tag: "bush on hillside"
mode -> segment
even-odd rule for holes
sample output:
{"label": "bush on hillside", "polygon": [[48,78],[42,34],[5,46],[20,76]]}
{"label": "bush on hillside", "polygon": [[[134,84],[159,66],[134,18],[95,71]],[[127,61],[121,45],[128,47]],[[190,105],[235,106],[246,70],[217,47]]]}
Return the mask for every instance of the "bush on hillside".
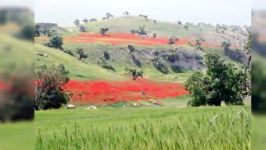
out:
{"label": "bush on hillside", "polygon": [[126,70],[129,74],[130,75],[131,75],[133,80],[135,80],[139,77],[142,77],[143,79],[143,72],[144,74],[143,70],[139,70],[134,68],[126,68]]}
{"label": "bush on hillside", "polygon": [[105,36],[106,34],[109,30],[109,28],[101,28],[99,32],[102,36]]}
{"label": "bush on hillside", "polygon": [[77,48],[76,52],[79,56],[78,59],[80,60],[84,58],[84,59],[87,58],[89,57],[87,56],[89,55],[85,54],[84,49],[80,48]]}
{"label": "bush on hillside", "polygon": [[98,60],[97,65],[101,66],[101,67],[112,71],[116,71],[114,67],[107,62],[109,61],[107,61],[103,58],[101,57],[99,61]]}
{"label": "bush on hillside", "polygon": [[30,41],[33,41],[35,32],[34,31],[34,27],[30,25],[25,25],[27,26],[23,26],[20,31],[20,32],[15,35],[16,37],[22,39]]}
{"label": "bush on hillside", "polygon": [[67,103],[69,99],[68,95],[63,91],[62,86],[66,84],[69,80],[68,73],[69,75],[69,71],[66,70],[63,64],[60,64],[60,65],[56,67],[54,66],[48,67],[44,65],[40,69],[36,74],[35,99],[35,109],[37,110],[42,109],[46,110],[47,109],[56,108],[60,108],[62,105]]}
{"label": "bush on hillside", "polygon": [[105,51],[104,50],[103,55],[106,60],[109,60],[111,57],[109,52],[107,51]]}
{"label": "bush on hillside", "polygon": [[57,36],[54,36],[50,38],[48,43],[45,44],[45,46],[54,48],[63,49],[62,47],[63,43],[63,38],[61,36],[55,35]]}
{"label": "bush on hillside", "polygon": [[80,32],[87,32],[87,29],[83,26],[81,24],[80,28]]}
{"label": "bush on hillside", "polygon": [[246,73],[243,68],[236,68],[236,66],[230,63],[227,63],[217,55],[213,54],[208,54],[205,61],[207,68],[206,73],[196,72],[187,80],[185,85],[187,90],[190,92],[194,99],[189,104],[193,106],[208,105],[220,106],[223,101],[224,101],[226,105],[243,105],[243,99],[250,94],[250,74]]}

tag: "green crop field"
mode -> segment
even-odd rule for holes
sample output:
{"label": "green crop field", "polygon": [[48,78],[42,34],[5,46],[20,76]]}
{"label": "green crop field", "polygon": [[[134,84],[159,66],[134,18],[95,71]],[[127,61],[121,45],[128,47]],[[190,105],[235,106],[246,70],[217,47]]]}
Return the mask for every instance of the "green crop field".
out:
{"label": "green crop field", "polygon": [[36,113],[35,126],[36,124],[36,139],[35,148],[39,150],[54,149],[54,150],[65,149],[115,149],[113,150],[123,149],[200,149],[204,150],[209,149],[243,149],[250,149],[250,110],[246,107],[231,106],[229,107],[217,107],[187,108],[165,107],[116,108],[110,107],[100,107],[96,110],[86,110],[84,107],[73,110],[62,109],[58,110],[40,111]]}

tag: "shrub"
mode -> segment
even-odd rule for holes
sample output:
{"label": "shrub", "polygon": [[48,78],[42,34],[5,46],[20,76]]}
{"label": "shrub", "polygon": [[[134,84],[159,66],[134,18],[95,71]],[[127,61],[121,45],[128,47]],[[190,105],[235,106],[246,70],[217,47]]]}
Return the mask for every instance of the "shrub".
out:
{"label": "shrub", "polygon": [[74,22],[74,25],[79,26],[80,24],[79,18],[78,20],[77,18]]}
{"label": "shrub", "polygon": [[142,77],[143,79],[143,72],[144,74],[143,70],[138,70],[134,68],[131,68],[127,69],[128,73],[131,75],[133,80],[135,80],[139,77]]}
{"label": "shrub", "polygon": [[22,27],[20,31],[16,36],[19,38],[26,40],[33,41],[35,33],[34,28],[34,27],[30,25],[25,25],[27,26]]}
{"label": "shrub", "polygon": [[130,45],[128,45],[128,48],[131,54],[132,53],[136,51],[134,50],[136,50],[134,46]]}
{"label": "shrub", "polygon": [[63,38],[60,36],[56,35],[56,36],[51,37],[48,44],[47,42],[45,45],[46,46],[54,48],[63,49],[62,47],[63,43]]}
{"label": "shrub", "polygon": [[85,27],[81,25],[80,28],[80,32],[87,32],[86,28]]}
{"label": "shrub", "polygon": [[36,77],[35,96],[35,107],[37,110],[40,109],[45,109],[43,110],[54,108],[60,108],[62,105],[67,103],[69,99],[67,94],[63,91],[62,86],[66,84],[69,80],[68,76],[69,72],[65,68],[63,64],[58,65],[57,67],[53,66],[49,67],[45,66],[41,66],[40,70],[36,73]]}
{"label": "shrub", "polygon": [[249,95],[250,93],[249,83],[250,75],[245,72],[243,68],[237,69],[232,63],[227,63],[217,55],[211,54],[207,54],[205,62],[207,67],[206,74],[198,72],[195,73],[187,80],[185,85],[187,89],[192,95],[194,99],[189,103],[193,106],[207,105],[211,105],[220,106],[223,100],[227,105],[243,105],[243,99]]}
{"label": "shrub", "polygon": [[139,26],[139,31],[136,32],[140,35],[147,35],[147,33],[145,29],[145,26],[141,26],[140,28]]}
{"label": "shrub", "polygon": [[72,56],[74,56],[74,54],[71,50],[65,49],[67,50],[62,50],[67,54],[68,54]]}
{"label": "shrub", "polygon": [[102,36],[105,36],[109,29],[107,28],[101,28],[99,32]]}
{"label": "shrub", "polygon": [[81,60],[83,58],[87,58],[88,56],[88,55],[84,53],[84,49],[80,48],[77,48],[76,52],[79,56],[79,58],[77,59]]}
{"label": "shrub", "polygon": [[106,60],[101,57],[97,64],[103,68],[114,71],[117,71],[112,67],[113,66],[109,64]]}
{"label": "shrub", "polygon": [[107,60],[108,60],[112,57],[110,57],[110,53],[108,51],[104,51],[103,54],[104,54],[104,58]]}

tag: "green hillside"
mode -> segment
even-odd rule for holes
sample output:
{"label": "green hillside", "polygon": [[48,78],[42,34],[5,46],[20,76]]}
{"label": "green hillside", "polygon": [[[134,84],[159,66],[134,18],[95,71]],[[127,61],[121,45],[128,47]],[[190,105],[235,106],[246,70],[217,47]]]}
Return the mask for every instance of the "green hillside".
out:
{"label": "green hillside", "polygon": [[[145,29],[148,33],[148,37],[155,33],[160,37],[169,37],[174,36],[187,39],[192,42],[200,39],[204,40],[204,44],[216,45],[216,47],[208,47],[202,46],[201,50],[197,46],[188,44],[186,45],[138,45],[132,44],[136,50],[134,53],[129,52],[128,45],[114,45],[106,43],[84,43],[64,41],[63,49],[73,51],[75,58],[59,50],[54,50],[38,45],[36,50],[46,53],[52,57],[42,57],[38,56],[39,64],[51,63],[52,62],[68,64],[72,71],[71,75],[78,78],[89,78],[87,79],[101,78],[106,79],[119,78],[127,73],[127,68],[137,68],[144,71],[144,77],[158,80],[185,81],[191,72],[203,68],[204,54],[209,53],[215,53],[221,55],[222,57],[231,61],[229,57],[241,58],[245,59],[243,55],[240,55],[241,51],[235,53],[234,50],[236,47],[241,50],[246,42],[246,30],[235,26],[216,26],[202,23],[200,24],[194,25],[190,23],[177,23],[165,22],[156,20],[156,24],[152,18],[147,20],[143,17],[137,16],[125,16],[121,17],[116,17],[106,20],[99,20],[95,22],[91,22],[80,24],[87,29],[86,33],[99,33],[100,28],[109,28],[108,33],[130,33],[131,29],[139,30],[139,27],[145,26]],[[73,25],[72,27],[58,27],[57,31],[62,37],[80,35],[79,27]],[[114,68],[114,72],[100,67],[99,62],[104,56],[105,51],[109,53],[111,59],[105,60],[105,61]],[[232,46],[232,51],[228,54],[233,56],[225,56],[224,50],[220,45],[225,41],[230,42]],[[81,61],[76,58],[79,57],[75,50],[81,47],[88,56]],[[48,38],[43,36],[35,40],[40,44],[48,40]],[[164,67],[163,69],[169,71],[163,72],[157,68],[158,66]],[[88,72],[81,67],[90,68]],[[158,59],[159,61],[156,66],[154,61]],[[103,72],[98,75],[98,68]],[[79,67],[73,67],[80,63]],[[158,56],[154,54],[158,52]],[[48,53],[53,52],[52,55]]]}
{"label": "green hillside", "polygon": [[46,65],[53,64],[55,65],[64,64],[66,68],[70,71],[70,76],[74,78],[83,79],[107,79],[111,80],[122,79],[124,78],[115,73],[102,68],[92,64],[82,62],[75,58],[59,50],[45,47],[46,46],[36,45],[35,48],[35,52],[40,52],[46,54],[48,54],[48,57],[42,56],[36,56],[36,62],[35,64],[37,68],[41,65],[46,64]]}
{"label": "green hillside", "polygon": [[135,16],[126,16],[124,17],[119,17],[108,20],[102,20],[95,22],[89,23],[85,25],[88,29],[89,31],[94,32],[98,32],[99,28],[106,27],[110,29],[110,32],[122,32],[129,33],[133,29],[139,29],[139,27],[144,26],[147,31],[151,33],[155,32],[160,36],[185,36],[189,34],[191,32],[200,32],[200,28],[195,28],[194,27],[192,31],[186,31],[182,24],[180,25],[168,22],[156,21],[156,25],[151,18],[148,22],[143,17]]}
{"label": "green hillside", "polygon": [[[92,64],[86,63],[80,61],[76,58],[69,55],[57,49],[50,48],[37,44],[35,46],[31,43],[25,41],[21,41],[5,35],[0,35],[0,43],[2,43],[0,49],[0,53],[1,59],[0,63],[1,71],[9,69],[15,69],[10,67],[10,65],[15,64],[15,66],[21,67],[23,65],[31,65],[33,61],[37,70],[41,65],[55,65],[64,64],[66,68],[70,71],[70,77],[77,79],[105,79],[112,80],[123,79],[123,77],[115,73],[102,68]],[[40,56],[40,54],[43,55],[44,56]]]}

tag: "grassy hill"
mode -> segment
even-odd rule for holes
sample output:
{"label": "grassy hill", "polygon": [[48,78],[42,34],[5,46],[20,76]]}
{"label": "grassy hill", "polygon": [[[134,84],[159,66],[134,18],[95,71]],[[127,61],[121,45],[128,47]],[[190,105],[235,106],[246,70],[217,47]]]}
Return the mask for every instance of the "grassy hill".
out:
{"label": "grassy hill", "polygon": [[[154,19],[148,19],[148,22],[144,17],[136,16],[125,16],[121,17],[116,17],[106,20],[99,20],[95,22],[90,22],[86,24],[81,24],[86,27],[88,32],[98,33],[101,28],[109,28],[110,33],[114,32],[118,32],[129,33],[133,29],[137,30],[141,27],[144,26],[149,35],[155,33],[159,36],[164,37],[168,37],[175,36],[180,38],[184,37],[188,37],[192,39],[203,39],[207,41],[218,42],[220,45],[224,41],[230,41],[232,45],[241,46],[241,42],[243,42],[246,40],[247,30],[243,27],[222,25],[216,26],[209,24],[202,23],[198,24],[193,24],[184,22],[181,24],[156,20],[156,23],[154,23]],[[76,34],[80,32],[78,27],[69,27],[71,28],[66,28],[70,33],[66,33],[69,35],[72,32],[72,34]],[[187,29],[184,27],[187,26]]]}
{"label": "grassy hill", "polygon": [[[206,44],[212,44],[217,46],[215,47],[203,47],[201,51],[195,46],[187,44],[188,45],[168,45],[167,43],[164,45],[139,45],[130,43],[137,49],[134,55],[135,59],[129,51],[127,44],[121,45],[116,45],[98,42],[94,43],[84,43],[72,41],[73,42],[64,41],[63,48],[72,51],[77,58],[76,48],[82,48],[89,57],[80,61],[58,50],[54,50],[41,46],[37,46],[37,50],[46,53],[53,52],[52,59],[43,57],[38,57],[40,63],[50,63],[55,59],[60,62],[65,62],[73,71],[72,76],[83,78],[93,79],[99,70],[92,67],[99,68],[108,73],[104,73],[103,79],[106,79],[105,76],[110,80],[109,74],[120,77],[127,73],[125,68],[135,68],[142,69],[146,78],[165,80],[178,81],[183,82],[191,72],[200,68],[205,53],[216,53],[231,61],[228,56],[225,56],[224,49],[220,46],[223,41],[231,42],[232,50],[236,48],[241,50],[245,44],[246,37],[247,38],[245,29],[237,30],[238,28],[234,26],[220,26],[217,32],[217,27],[212,25],[203,23],[195,25],[187,23],[178,24],[178,23],[165,22],[156,20],[156,24],[153,19],[146,20],[144,17],[136,16],[125,16],[121,17],[117,17],[106,20],[99,20],[95,22],[90,22],[86,24],[80,24],[87,29],[87,33],[98,33],[101,28],[109,28],[108,33],[129,33],[133,29],[137,30],[144,25],[149,37],[155,32],[159,37],[167,37],[175,36],[179,38],[188,39],[192,42],[194,42],[199,39],[203,39]],[[79,27],[73,25],[73,27],[61,27],[57,29],[58,33],[64,37],[74,36],[78,37],[81,32],[79,31]],[[109,71],[98,66],[98,63],[106,51],[110,54],[111,59],[106,62],[113,67],[116,71]],[[158,58],[169,71],[168,73],[163,73],[156,68],[153,61]],[[49,39],[43,36],[35,39],[40,45]],[[89,73],[87,73],[86,69],[82,69],[82,66],[91,67]],[[178,61],[169,62],[169,57],[174,57]],[[68,62],[73,62],[78,63],[80,67],[71,67],[77,65]],[[142,66],[136,65],[136,60],[140,62]],[[153,54],[158,51],[159,53],[159,57]],[[199,61],[197,57],[198,56],[202,57]],[[239,54],[232,53],[237,56]],[[189,27],[186,30],[185,26]]]}
{"label": "grassy hill", "polygon": [[[108,20],[99,20],[99,21],[86,24],[83,25],[86,26],[90,32],[98,32],[99,28],[106,27],[110,29],[110,32],[124,32],[128,33],[133,29],[139,29],[139,27],[144,26],[147,31],[151,33],[155,32],[160,36],[184,36],[188,35],[191,31],[186,31],[183,25],[179,25],[172,23],[168,22],[156,21],[156,25],[151,18],[148,22],[143,17],[137,16],[126,16],[124,17],[118,17]],[[193,28],[192,32],[200,32],[200,28]]]}
{"label": "grassy hill", "polygon": [[[123,79],[123,77],[115,73],[102,68],[96,65],[92,64],[85,63],[80,61],[76,58],[69,55],[57,49],[50,48],[37,44],[35,46],[30,42],[18,40],[8,36],[2,35],[0,37],[0,43],[4,43],[0,47],[0,53],[1,59],[0,63],[1,71],[10,70],[15,69],[10,66],[14,66],[21,67],[25,65],[31,65],[32,67],[33,62],[36,70],[42,65],[55,65],[64,64],[66,68],[70,71],[70,77],[77,79],[105,79],[112,80]],[[43,56],[38,55],[42,54]]]}

